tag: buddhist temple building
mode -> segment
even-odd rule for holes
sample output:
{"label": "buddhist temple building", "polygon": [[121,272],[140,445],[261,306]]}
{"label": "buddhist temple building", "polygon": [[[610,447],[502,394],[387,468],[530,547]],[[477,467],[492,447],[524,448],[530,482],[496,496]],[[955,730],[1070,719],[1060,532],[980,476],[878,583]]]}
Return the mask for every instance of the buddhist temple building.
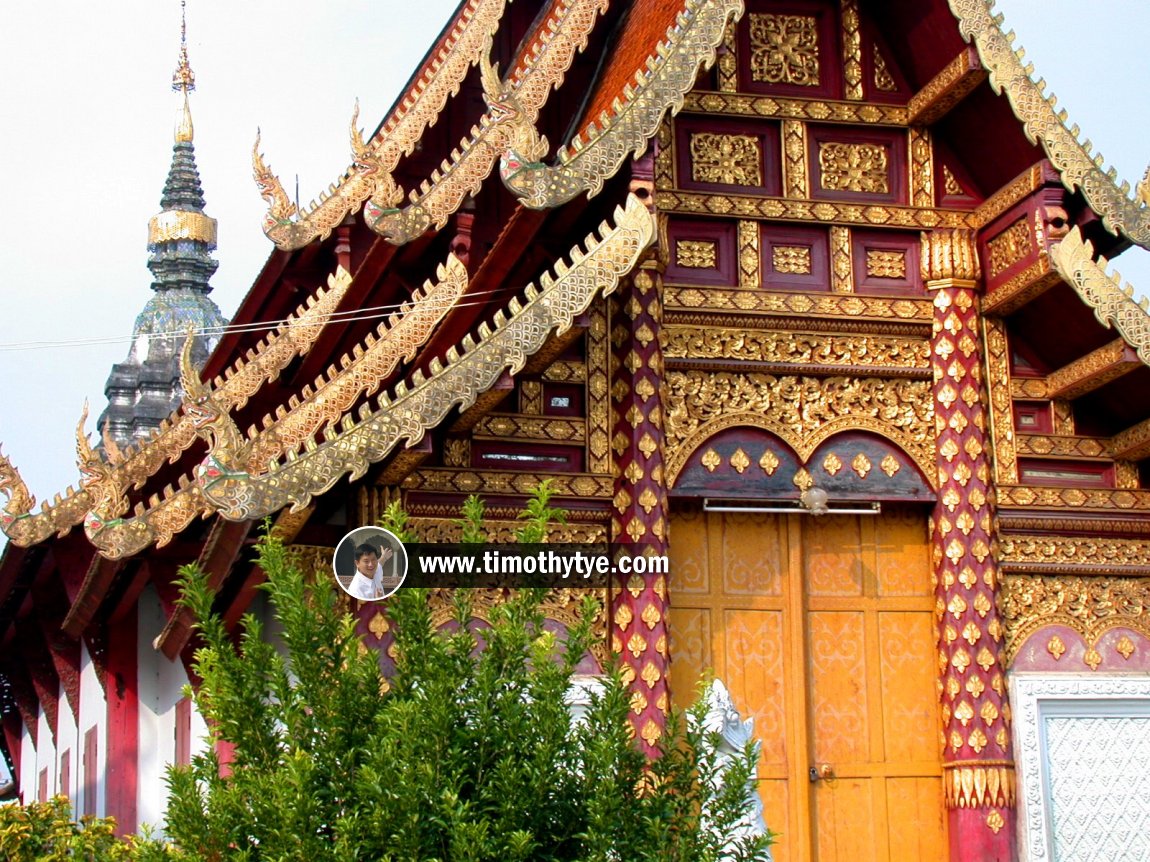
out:
{"label": "buddhist temple building", "polygon": [[[147,339],[108,380],[107,445],[93,448],[80,430],[80,483],[37,509],[13,464],[0,461],[7,546],[0,562],[0,672],[5,750],[24,800],[63,791],[82,812],[117,815],[123,830],[162,821],[162,768],[202,745],[203,725],[180,688],[190,677],[193,619],[175,603],[177,567],[198,561],[229,624],[260,605],[250,548],[265,517],[323,577],[337,541],[399,499],[425,541],[451,541],[463,498],[482,495],[496,536],[508,537],[529,491],[550,477],[569,516],[551,541],[627,543],[670,557],[670,574],[627,579],[606,594],[599,666],[617,654],[630,681],[636,743],[650,751],[708,670],[721,679],[763,743],[757,781],[777,860],[1144,859],[1150,670],[1150,318],[1108,263],[1132,245],[1150,248],[1150,175],[1133,189],[1104,164],[1035,77],[986,0],[464,0],[391,109],[368,134],[352,117],[349,164],[333,166],[331,187],[306,208],[292,202],[270,164],[275,141],[258,141],[251,157],[273,250],[226,331],[206,296],[215,232],[195,179],[190,120],[179,126],[171,176],[150,236],[157,305],[137,326],[141,337],[193,325],[202,341]],[[358,607],[359,631],[389,669],[387,608]],[[557,595],[548,612],[559,621],[576,611]]]}

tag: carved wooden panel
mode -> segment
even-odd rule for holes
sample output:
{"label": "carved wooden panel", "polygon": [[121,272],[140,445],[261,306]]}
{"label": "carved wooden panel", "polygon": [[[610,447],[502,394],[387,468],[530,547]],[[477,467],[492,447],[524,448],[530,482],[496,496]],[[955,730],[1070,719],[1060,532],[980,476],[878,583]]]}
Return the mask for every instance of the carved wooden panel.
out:
{"label": "carved wooden panel", "polygon": [[852,234],[853,271],[856,293],[874,294],[923,295],[920,267],[920,244],[918,235],[876,231],[854,230]]}
{"label": "carved wooden panel", "polygon": [[843,91],[841,55],[838,46],[838,21],[837,4],[804,2],[768,3],[759,0],[748,4],[748,11],[740,22],[738,30],[739,84],[741,92],[783,94],[811,98],[841,98]]}
{"label": "carved wooden panel", "polygon": [[681,118],[675,124],[675,148],[677,184],[682,189],[727,191],[745,194],[781,195],[782,171],[780,160],[780,129],[777,123],[719,119],[690,116]]}
{"label": "carved wooden panel", "polygon": [[763,284],[768,289],[829,291],[831,283],[828,260],[828,233],[826,229],[794,226],[764,225],[762,231]]}
{"label": "carved wooden panel", "polygon": [[891,131],[863,131],[847,128],[810,125],[808,129],[808,157],[810,161],[811,195],[814,199],[864,200],[904,203],[908,202],[907,182],[908,174],[906,159],[907,137]]}
{"label": "carved wooden panel", "polygon": [[665,278],[667,282],[707,284],[733,286],[739,283],[738,257],[736,251],[736,222],[694,219],[670,218],[668,225],[670,253]]}
{"label": "carved wooden panel", "polygon": [[[772,851],[777,862],[811,859],[941,859],[946,857],[933,644],[935,640],[925,513],[907,508],[872,518],[842,516],[819,519],[762,514],[706,513],[695,506],[675,512],[671,524],[671,610],[672,692],[684,704],[707,667],[726,683],[739,710],[755,718],[755,733],[763,745],[758,778],[768,826],[782,834]],[[811,783],[807,773],[810,765],[829,764],[834,778]]]}

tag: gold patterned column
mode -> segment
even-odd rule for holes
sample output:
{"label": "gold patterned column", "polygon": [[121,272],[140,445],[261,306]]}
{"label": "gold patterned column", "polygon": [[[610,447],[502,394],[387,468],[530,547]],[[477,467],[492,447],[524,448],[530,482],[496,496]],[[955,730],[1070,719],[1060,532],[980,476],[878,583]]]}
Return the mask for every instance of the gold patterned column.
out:
{"label": "gold patterned column", "polygon": [[854,286],[851,232],[849,228],[837,225],[830,228],[832,290],[836,293],[854,293]]}
{"label": "gold patterned column", "polygon": [[934,183],[933,148],[930,133],[926,128],[912,127],[909,131],[909,147],[910,157],[909,162],[911,198],[912,206],[930,208],[935,206]]}
{"label": "gold patterned column", "polygon": [[845,87],[843,92],[847,100],[860,100],[864,99],[859,6],[858,0],[841,0],[843,70]]}
{"label": "gold patterned column", "polygon": [[805,123],[799,120],[784,119],[782,123],[783,174],[784,194],[787,198],[804,199],[810,198],[810,187]]}
{"label": "gold patterned column", "polygon": [[[612,315],[611,334],[615,371],[611,390],[614,414],[615,489],[612,518],[612,542],[632,547],[636,554],[667,555],[668,507],[664,468],[664,424],[662,398],[663,354],[661,345],[663,261],[652,251],[622,288]],[[613,587],[610,624],[612,649],[621,655],[624,672],[632,689],[631,720],[647,754],[653,755],[665,729],[669,697],[669,664],[666,613],[668,605],[667,582],[664,574],[632,576]]]}
{"label": "gold patterned column", "polygon": [[759,222],[740,220],[737,227],[738,247],[739,283],[740,288],[756,289],[762,286],[760,228]]}
{"label": "gold patterned column", "polygon": [[936,607],[945,797],[949,812],[952,862],[1013,858],[1015,781],[1002,645],[1003,631],[996,602],[999,585],[998,566],[992,549],[993,509],[980,342],[979,267],[973,232],[937,230],[922,236],[922,276],[928,290],[933,293],[934,320],[931,344],[939,493],[931,524]]}

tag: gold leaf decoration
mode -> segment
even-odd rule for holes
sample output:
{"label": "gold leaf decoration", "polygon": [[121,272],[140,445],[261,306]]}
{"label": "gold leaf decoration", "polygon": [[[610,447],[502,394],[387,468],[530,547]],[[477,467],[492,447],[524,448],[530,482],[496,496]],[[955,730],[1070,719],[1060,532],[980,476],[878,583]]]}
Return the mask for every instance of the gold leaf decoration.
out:
{"label": "gold leaf decoration", "polygon": [[740,446],[730,458],[731,465],[740,475],[750,466],[751,462],[749,458]]}
{"label": "gold leaf decoration", "polygon": [[717,268],[717,248],[715,243],[710,241],[678,240],[676,244],[676,265],[686,268]]}
{"label": "gold leaf decoration", "polygon": [[888,156],[886,147],[875,144],[854,144],[835,142],[820,142],[819,150],[820,182],[824,190],[882,194],[889,193]]}
{"label": "gold leaf decoration", "polygon": [[702,456],[701,462],[706,469],[710,472],[714,472],[717,467],[723,462],[718,453],[711,447]]}
{"label": "gold leaf decoration", "polygon": [[1135,644],[1129,636],[1123,635],[1117,643],[1115,648],[1122,656],[1124,660],[1128,660],[1135,650]]}
{"label": "gold leaf decoration", "polygon": [[692,179],[697,182],[747,186],[762,186],[761,156],[758,138],[753,136],[706,133],[695,133],[690,136],[690,148]]}
{"label": "gold leaf decoration", "polygon": [[806,468],[800,468],[793,479],[793,483],[802,491],[809,490],[814,484],[813,480]]}
{"label": "gold leaf decoration", "polygon": [[1089,647],[1084,655],[1083,660],[1092,670],[1096,670],[1102,662],[1102,657],[1098,651],[1093,647]]}
{"label": "gold leaf decoration", "polygon": [[851,460],[851,467],[860,479],[865,479],[872,468],[872,464],[865,454],[860,452]]}
{"label": "gold leaf decoration", "polygon": [[843,468],[842,462],[835,452],[829,452],[822,462],[822,467],[829,475],[834,476]]}
{"label": "gold leaf decoration", "polygon": [[773,475],[780,463],[778,458],[771,450],[765,450],[758,462],[759,467],[769,476]]}
{"label": "gold leaf decoration", "polygon": [[750,17],[751,79],[761,83],[807,86],[818,86],[820,81],[819,72],[818,23],[815,16],[752,13]]}
{"label": "gold leaf decoration", "polygon": [[892,454],[887,454],[880,463],[880,468],[887,476],[892,478],[900,470],[900,465],[897,459]]}
{"label": "gold leaf decoration", "polygon": [[773,245],[772,250],[772,266],[775,272],[787,274],[811,274],[811,248],[807,246],[793,246]]}

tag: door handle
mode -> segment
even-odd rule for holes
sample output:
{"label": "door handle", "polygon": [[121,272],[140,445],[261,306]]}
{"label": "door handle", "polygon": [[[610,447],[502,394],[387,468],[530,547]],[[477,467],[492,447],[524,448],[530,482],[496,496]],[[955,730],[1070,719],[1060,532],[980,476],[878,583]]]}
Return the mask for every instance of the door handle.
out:
{"label": "door handle", "polygon": [[835,778],[833,768],[830,764],[824,763],[809,767],[808,773],[810,782],[815,783],[821,780],[830,780]]}

